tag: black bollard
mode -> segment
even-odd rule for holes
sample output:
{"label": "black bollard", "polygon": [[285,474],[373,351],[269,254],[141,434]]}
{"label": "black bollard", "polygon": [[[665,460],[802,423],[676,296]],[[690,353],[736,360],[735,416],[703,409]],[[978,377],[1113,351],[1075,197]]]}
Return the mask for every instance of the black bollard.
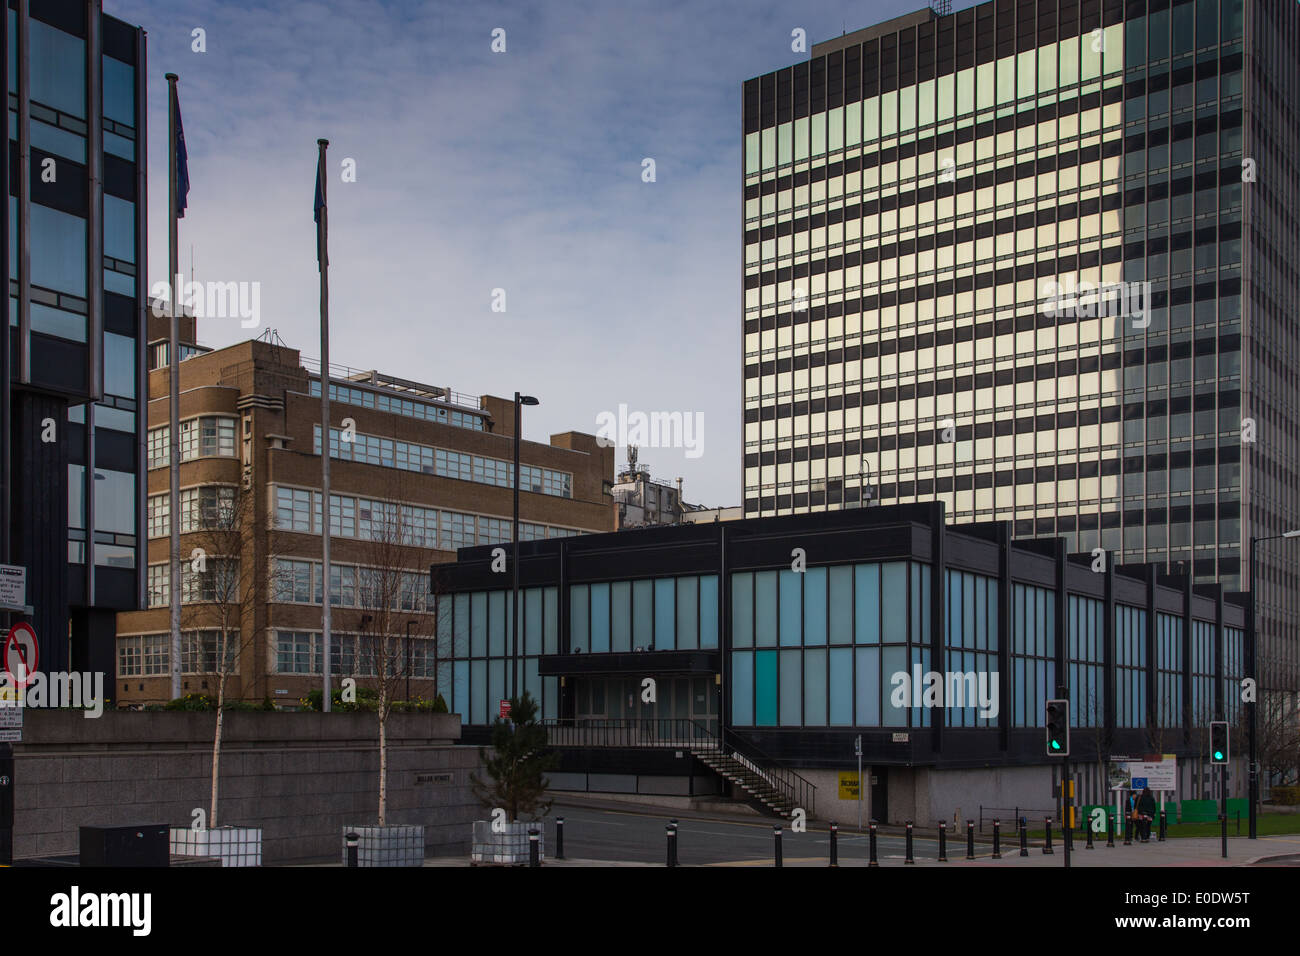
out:
{"label": "black bollard", "polygon": [[975,860],[974,843],[974,820],[967,820],[967,851],[966,860]]}
{"label": "black bollard", "polygon": [[782,827],[778,824],[773,826],[775,850],[775,867],[783,867],[782,844]]}
{"label": "black bollard", "polygon": [[1022,858],[1028,856],[1027,841],[1027,828],[1025,818],[1020,818],[1018,830],[1019,836],[1019,854]]}
{"label": "black bollard", "polygon": [[946,822],[940,820],[939,827],[938,862],[947,862],[946,849]]}
{"label": "black bollard", "polygon": [[1090,850],[1094,849],[1093,830],[1090,821],[1085,820],[1086,842],[1086,849]]}
{"label": "black bollard", "polygon": [[1163,842],[1166,840],[1167,828],[1167,812],[1161,809],[1158,833],[1158,842]]}
{"label": "black bollard", "polygon": [[1107,814],[1107,847],[1112,848],[1115,846],[1114,837],[1116,826],[1116,820],[1114,816]]}
{"label": "black bollard", "polygon": [[675,865],[674,856],[676,832],[672,824],[665,824],[666,842],[666,867],[672,867]]}
{"label": "black bollard", "polygon": [[869,866],[872,867],[878,866],[877,853],[877,824],[873,821],[869,823]]}
{"label": "black bollard", "polygon": [[555,859],[560,860],[564,859],[564,817],[556,817],[556,846]]}
{"label": "black bollard", "polygon": [[1228,851],[1227,816],[1226,812],[1219,815],[1221,825],[1222,858],[1226,859],[1228,856]]}
{"label": "black bollard", "polygon": [[912,821],[908,820],[905,825],[906,829],[906,839],[905,864],[914,864],[915,862],[913,855],[913,825]]}
{"label": "black bollard", "polygon": [[345,837],[347,852],[347,867],[354,868],[358,866],[358,857],[359,835],[354,832],[348,832]]}
{"label": "black bollard", "polygon": [[530,868],[535,868],[540,866],[540,855],[539,832],[535,827],[529,829],[528,833],[529,839],[529,864]]}
{"label": "black bollard", "polygon": [[993,848],[992,859],[1001,859],[1000,846],[1000,819],[994,819],[993,824]]}
{"label": "black bollard", "polygon": [[1123,845],[1127,846],[1131,845],[1132,829],[1132,821],[1130,818],[1126,818],[1125,820]]}
{"label": "black bollard", "polygon": [[830,825],[830,867],[838,867],[837,837],[838,831],[838,826],[836,822],[832,821]]}
{"label": "black bollard", "polygon": [[1052,822],[1050,817],[1045,818],[1046,834],[1046,841],[1042,851],[1046,855],[1054,854],[1052,843]]}

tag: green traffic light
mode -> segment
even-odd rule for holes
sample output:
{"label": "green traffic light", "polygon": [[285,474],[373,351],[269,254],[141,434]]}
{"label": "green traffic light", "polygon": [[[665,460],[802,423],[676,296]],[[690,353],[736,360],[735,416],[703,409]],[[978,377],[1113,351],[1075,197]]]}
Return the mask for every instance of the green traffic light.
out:
{"label": "green traffic light", "polygon": [[1061,748],[1060,742],[1052,739],[1051,744],[1053,750],[1060,750]]}
{"label": "green traffic light", "polygon": [[1214,756],[1215,760],[1224,760],[1224,755],[1222,751],[1216,751]]}

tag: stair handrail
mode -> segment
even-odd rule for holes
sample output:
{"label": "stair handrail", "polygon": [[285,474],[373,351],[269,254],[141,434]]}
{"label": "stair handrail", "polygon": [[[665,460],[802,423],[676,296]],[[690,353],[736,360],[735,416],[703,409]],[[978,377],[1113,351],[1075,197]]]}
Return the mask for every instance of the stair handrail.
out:
{"label": "stair handrail", "polygon": [[[815,816],[816,786],[793,770],[779,765],[777,761],[752,742],[727,728],[723,728],[721,736],[721,752],[732,757],[772,785],[779,792],[789,799],[794,807],[804,809],[809,817]],[[751,754],[745,754],[732,739],[740,742]]]}

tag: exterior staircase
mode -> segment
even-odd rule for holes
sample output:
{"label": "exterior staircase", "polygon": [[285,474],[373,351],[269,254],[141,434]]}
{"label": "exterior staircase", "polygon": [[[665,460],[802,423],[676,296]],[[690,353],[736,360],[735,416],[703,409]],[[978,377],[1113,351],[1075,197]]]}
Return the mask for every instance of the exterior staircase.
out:
{"label": "exterior staircase", "polygon": [[692,750],[693,755],[719,775],[746,793],[756,808],[782,818],[789,819],[795,807],[793,801],[778,789],[757,769],[738,759],[719,750],[701,748]]}

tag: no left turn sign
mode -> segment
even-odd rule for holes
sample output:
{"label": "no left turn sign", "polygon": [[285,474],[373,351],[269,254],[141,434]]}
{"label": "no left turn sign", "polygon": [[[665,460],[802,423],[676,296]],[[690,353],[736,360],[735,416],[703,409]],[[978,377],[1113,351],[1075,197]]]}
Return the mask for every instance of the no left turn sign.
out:
{"label": "no left turn sign", "polygon": [[19,622],[10,628],[5,642],[3,656],[3,667],[17,687],[24,687],[33,680],[38,667],[38,659],[39,653],[34,630],[27,622]]}

